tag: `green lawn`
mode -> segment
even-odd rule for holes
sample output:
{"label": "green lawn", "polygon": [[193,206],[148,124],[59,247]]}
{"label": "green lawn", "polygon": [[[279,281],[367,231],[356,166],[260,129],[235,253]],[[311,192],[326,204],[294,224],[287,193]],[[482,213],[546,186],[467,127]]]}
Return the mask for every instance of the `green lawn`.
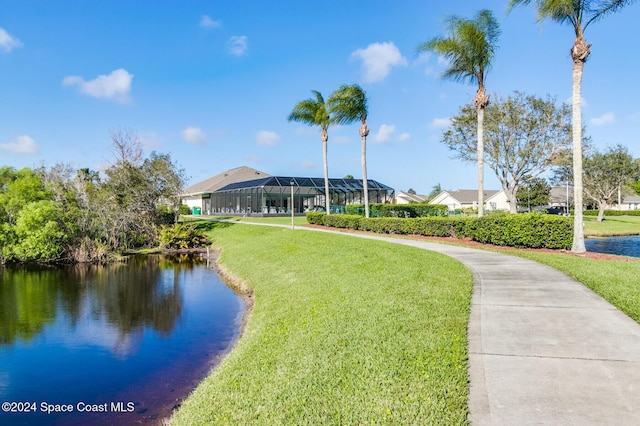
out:
{"label": "green lawn", "polygon": [[472,274],[456,261],[439,254],[418,249],[346,236],[274,228],[220,224],[211,234],[215,245],[223,248],[221,263],[251,286],[255,302],[245,333],[234,349],[186,401],[173,419],[172,424],[262,424],[266,425],[385,424],[399,425],[432,424],[465,424],[467,420],[468,375],[466,330],[470,307]]}
{"label": "green lawn", "polygon": [[[281,217],[265,217],[251,216],[247,217],[233,216],[203,216],[199,219],[194,219],[198,217],[194,217],[192,215],[191,220],[197,221],[202,220],[219,219],[223,219],[241,222],[248,222],[272,224],[287,225],[291,225],[291,216]],[[308,223],[305,216],[294,216],[294,226],[298,226],[307,225]]]}
{"label": "green lawn", "polygon": [[628,235],[640,235],[640,216],[605,216],[605,220],[602,222],[597,222],[595,216],[584,216],[585,225],[584,230],[586,236],[594,237],[603,236]]}
{"label": "green lawn", "polygon": [[[251,286],[256,302],[245,333],[236,347],[186,401],[173,420],[176,425],[189,424],[466,424],[468,389],[466,335],[472,280],[470,273],[460,263],[436,253],[392,244],[337,235],[208,222],[215,245],[224,249],[220,262]],[[553,253],[499,249],[506,252],[538,261],[565,272],[595,291],[640,323],[640,261],[591,259],[560,252]],[[586,233],[592,236],[595,228],[606,234],[640,227],[640,217],[611,217],[601,226],[587,218]],[[245,219],[270,223],[290,224],[290,218]],[[302,225],[304,218],[296,218],[296,225]]]}

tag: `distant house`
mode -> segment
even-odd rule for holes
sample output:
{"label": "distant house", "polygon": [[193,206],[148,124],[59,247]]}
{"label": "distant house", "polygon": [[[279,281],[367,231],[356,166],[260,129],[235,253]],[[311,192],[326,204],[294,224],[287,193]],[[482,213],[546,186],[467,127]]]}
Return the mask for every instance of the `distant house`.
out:
{"label": "distant house", "polygon": [[[222,173],[188,187],[182,193],[183,204],[187,204],[194,214],[208,214],[251,215],[263,216],[287,214],[292,211],[296,214],[325,209],[327,195],[331,203],[331,213],[343,212],[347,204],[363,204],[364,187],[362,179],[329,178],[329,194],[326,194],[324,178],[315,178],[288,176],[274,176],[249,167],[243,166]],[[370,203],[390,203],[394,197],[395,189],[369,178],[367,188]]]}
{"label": "distant house", "polygon": [[[429,204],[442,204],[446,205],[450,211],[458,209],[477,209],[477,204],[478,190],[452,190],[450,191],[443,191],[431,200]],[[485,208],[487,211],[504,210],[509,210],[509,205],[504,190],[485,190],[484,195]]]}
{"label": "distant house", "polygon": [[395,200],[395,204],[400,204],[419,203],[427,201],[430,197],[427,195],[412,194],[407,192],[400,191],[396,196]]}
{"label": "distant house", "polygon": [[549,204],[551,206],[566,206],[567,202],[567,197],[570,204],[573,203],[573,187],[569,186],[567,195],[567,187],[565,186],[563,187],[552,187],[550,191]]}
{"label": "distant house", "polygon": [[182,203],[188,205],[191,210],[195,207],[202,209],[202,213],[209,214],[205,208],[207,205],[212,193],[222,188],[234,183],[252,180],[271,176],[270,174],[245,166],[241,166],[227,171],[197,183],[184,189],[182,196]]}
{"label": "distant house", "polygon": [[621,204],[619,206],[619,210],[639,210],[640,208],[640,196],[636,195],[632,196],[628,196],[623,199]]}

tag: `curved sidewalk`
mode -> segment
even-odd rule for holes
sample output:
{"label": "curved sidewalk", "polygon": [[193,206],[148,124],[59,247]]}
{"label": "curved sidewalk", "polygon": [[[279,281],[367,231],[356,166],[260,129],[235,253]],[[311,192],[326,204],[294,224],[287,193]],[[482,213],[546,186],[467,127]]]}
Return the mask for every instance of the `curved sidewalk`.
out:
{"label": "curved sidewalk", "polygon": [[415,240],[364,234],[348,234],[360,237],[407,245],[442,253],[458,260],[470,269],[475,277],[469,325],[470,420],[473,425],[512,425],[535,424],[562,425],[640,425],[640,325],[580,283],[561,272],[540,263],[517,257],[488,251]]}

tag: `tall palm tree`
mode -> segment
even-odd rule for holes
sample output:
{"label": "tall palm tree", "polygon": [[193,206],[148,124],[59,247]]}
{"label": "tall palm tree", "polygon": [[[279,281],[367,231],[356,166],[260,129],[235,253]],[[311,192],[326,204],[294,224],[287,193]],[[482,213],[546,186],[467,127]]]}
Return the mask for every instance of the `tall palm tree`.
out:
{"label": "tall palm tree", "polygon": [[361,137],[361,153],[362,175],[365,212],[365,217],[369,217],[368,183],[367,176],[366,147],[366,139],[369,133],[366,121],[368,113],[367,97],[365,91],[358,85],[343,85],[330,96],[327,102],[329,110],[336,124],[348,124],[360,119],[361,125],[358,132]]}
{"label": "tall palm tree", "polygon": [[321,136],[323,155],[324,180],[325,186],[325,209],[327,214],[330,214],[330,201],[327,154],[328,130],[333,121],[329,114],[326,103],[320,92],[312,90],[314,97],[298,102],[288,117],[289,121],[301,122],[313,126],[319,126],[321,130]]}
{"label": "tall palm tree", "polygon": [[[624,6],[631,4],[635,0],[535,0],[538,13],[538,20],[549,19],[563,24],[567,23],[572,26],[576,36],[570,52],[573,62],[572,95],[572,113],[573,163],[574,191],[574,234],[572,251],[580,253],[586,251],[584,240],[583,225],[583,171],[581,103],[581,83],[584,64],[590,54],[591,44],[587,44],[584,35],[586,28],[592,23],[608,15],[616,12]],[[509,10],[518,5],[529,5],[533,0],[509,0]]]}
{"label": "tall palm tree", "polygon": [[478,217],[482,216],[484,208],[484,187],[483,159],[484,155],[483,132],[484,110],[489,103],[489,96],[485,90],[485,82],[487,73],[495,54],[497,40],[500,34],[499,24],[490,10],[484,9],[477,13],[473,20],[454,16],[449,17],[446,22],[449,35],[445,37],[436,37],[418,46],[418,52],[433,52],[443,56],[449,60],[449,65],[443,74],[443,78],[447,78],[457,81],[467,81],[478,84],[478,89],[474,98],[474,104],[477,110],[477,151],[478,173]]}

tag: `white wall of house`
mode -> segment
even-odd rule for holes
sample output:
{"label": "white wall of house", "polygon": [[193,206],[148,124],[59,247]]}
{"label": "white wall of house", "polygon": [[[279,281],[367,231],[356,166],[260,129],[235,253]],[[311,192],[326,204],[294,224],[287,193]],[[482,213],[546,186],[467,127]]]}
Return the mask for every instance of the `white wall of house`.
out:
{"label": "white wall of house", "polygon": [[[430,204],[443,204],[447,206],[449,210],[472,208],[477,209],[477,201],[463,202],[457,199],[447,191],[443,191],[430,201]],[[500,210],[509,210],[509,204],[505,192],[501,190],[489,197],[485,198],[485,210],[489,211]]]}
{"label": "white wall of house", "polygon": [[395,200],[395,204],[407,204],[426,201],[427,197],[422,195],[412,194],[411,194],[404,192],[400,192],[396,195]]}
{"label": "white wall of house", "polygon": [[[464,208],[465,206],[462,205],[459,200],[450,195],[447,191],[443,191],[431,200],[429,204],[442,204],[447,206],[450,211],[452,210]],[[470,205],[465,207],[472,207]]]}
{"label": "white wall of house", "polygon": [[186,204],[192,211],[193,207],[198,207],[202,208],[202,197],[199,193],[199,195],[190,197],[183,198],[182,200],[182,204]]}
{"label": "white wall of house", "polygon": [[509,211],[510,207],[510,203],[509,203],[505,192],[502,190],[485,200],[485,209],[488,211],[504,210]]}
{"label": "white wall of house", "polygon": [[640,196],[628,196],[623,199],[622,203],[618,206],[617,207],[620,210],[640,210]]}

